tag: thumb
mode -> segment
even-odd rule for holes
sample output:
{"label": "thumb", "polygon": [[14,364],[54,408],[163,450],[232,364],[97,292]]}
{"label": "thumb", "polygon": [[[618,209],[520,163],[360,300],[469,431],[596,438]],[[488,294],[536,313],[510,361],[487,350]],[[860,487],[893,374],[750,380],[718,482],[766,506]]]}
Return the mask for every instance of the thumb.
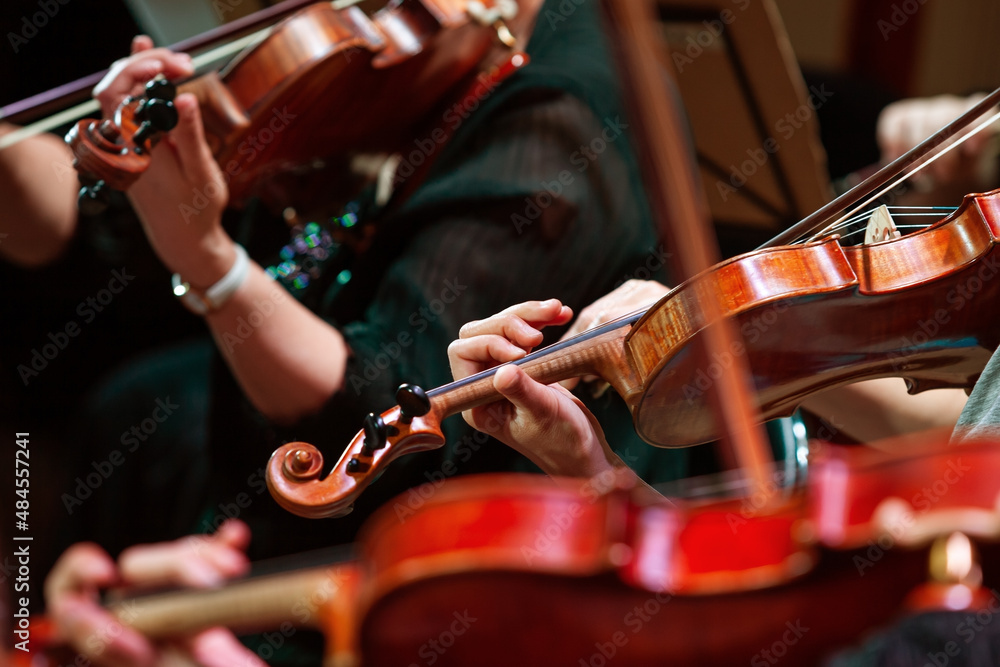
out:
{"label": "thumb", "polygon": [[532,379],[519,367],[511,363],[498,369],[494,378],[494,387],[500,393],[520,411],[527,413],[533,420],[546,422],[554,419],[558,411],[558,402],[548,388]]}

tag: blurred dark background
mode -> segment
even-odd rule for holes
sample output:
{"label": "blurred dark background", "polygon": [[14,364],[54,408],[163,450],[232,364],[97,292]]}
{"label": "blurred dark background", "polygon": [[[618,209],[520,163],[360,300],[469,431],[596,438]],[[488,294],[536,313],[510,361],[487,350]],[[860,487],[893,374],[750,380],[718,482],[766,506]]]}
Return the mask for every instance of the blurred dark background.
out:
{"label": "blurred dark background", "polygon": [[[61,465],[75,438],[66,428],[81,396],[112,368],[145,350],[204,334],[202,324],[175,303],[169,293],[169,276],[150,253],[144,251],[140,232],[130,221],[111,219],[98,230],[84,230],[62,260],[42,270],[27,270],[0,263],[0,447],[0,508],[8,509],[14,431],[32,432],[31,521],[39,556],[32,569],[33,592],[38,591],[61,538],[45,535],[46,517],[64,511],[59,495],[72,489],[75,472]],[[797,58],[810,82],[826,82],[846,92],[818,111],[831,176],[840,176],[878,160],[873,135],[878,112],[894,98],[947,93],[963,94],[1000,87],[1000,52],[995,45],[1000,29],[1000,2],[987,0],[776,0]],[[0,107],[101,70],[128,53],[132,35],[148,31],[161,44],[182,40],[185,25],[192,34],[259,9],[259,0],[124,1],[120,0],[4,0],[0,7]],[[71,320],[81,321],[77,306],[106,286],[114,269],[126,268],[136,279],[37,376],[25,384],[17,370]],[[0,518],[0,582],[6,578],[6,549],[12,511]],[[47,7],[52,15],[32,22]],[[116,263],[121,256],[130,258],[127,267]]]}

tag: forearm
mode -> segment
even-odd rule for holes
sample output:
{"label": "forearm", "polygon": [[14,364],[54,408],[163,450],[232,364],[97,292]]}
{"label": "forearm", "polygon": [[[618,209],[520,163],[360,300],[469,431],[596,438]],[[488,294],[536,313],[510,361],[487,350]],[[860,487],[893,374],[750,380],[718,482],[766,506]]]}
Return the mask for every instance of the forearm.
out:
{"label": "forearm", "polygon": [[948,389],[932,390],[913,395],[907,393],[904,382],[898,378],[882,378],[846,386],[811,397],[803,403],[803,407],[827,422],[829,428],[863,442],[870,442],[897,435],[941,427],[953,427],[966,401],[966,394],[960,389]]}
{"label": "forearm", "polygon": [[251,262],[250,273],[242,286],[221,308],[206,317],[219,350],[250,401],[268,418],[281,423],[291,423],[318,411],[334,393],[343,386],[348,350],[344,337],[333,327],[309,311],[266,275],[258,264]]}
{"label": "forearm", "polygon": [[574,475],[588,477],[606,492],[611,486],[608,480],[614,480],[613,485],[622,488],[635,488],[635,499],[642,501],[657,502],[662,500],[662,496],[648,484],[613,451],[602,432],[600,436],[601,447],[598,460],[595,467],[581,475]]}
{"label": "forearm", "polygon": [[562,445],[545,449],[541,447],[526,447],[520,443],[513,443],[514,448],[520,451],[546,474],[551,476],[589,478],[607,474],[628,467],[621,458],[616,455],[601,434],[601,437],[579,442],[570,437],[552,437],[551,440]]}
{"label": "forearm", "polygon": [[[72,167],[72,156],[67,146],[55,136],[38,135],[0,151],[0,198],[4,209],[0,216],[0,255],[22,266],[40,266],[53,260],[62,253],[74,233],[77,220],[76,198],[77,180]],[[0,123],[0,137],[18,128]]]}

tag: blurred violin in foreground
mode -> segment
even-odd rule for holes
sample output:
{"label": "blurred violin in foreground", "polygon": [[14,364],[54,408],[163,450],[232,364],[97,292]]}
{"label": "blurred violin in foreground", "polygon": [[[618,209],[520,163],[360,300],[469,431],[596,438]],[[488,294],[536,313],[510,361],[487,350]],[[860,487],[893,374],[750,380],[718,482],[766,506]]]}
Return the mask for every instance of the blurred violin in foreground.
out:
{"label": "blurred violin in foreground", "polygon": [[163,593],[121,602],[111,608],[121,621],[153,637],[180,636],[220,624],[246,631],[312,626],[325,632],[329,665],[409,664],[421,656],[442,665],[503,665],[529,654],[532,664],[599,664],[591,656],[615,657],[627,664],[733,664],[747,661],[792,629],[787,663],[811,665],[897,615],[907,601],[915,611],[978,609],[988,597],[979,585],[977,566],[952,537],[940,579],[927,585],[927,544],[952,532],[988,539],[999,538],[1000,447],[992,441],[949,446],[940,433],[893,442],[881,449],[818,447],[806,481],[775,474],[769,500],[738,492],[726,498],[656,499],[630,488],[612,473],[590,480],[508,475],[463,478],[447,482],[428,498],[402,495],[382,508],[362,529],[354,560],[232,583],[222,589]]}

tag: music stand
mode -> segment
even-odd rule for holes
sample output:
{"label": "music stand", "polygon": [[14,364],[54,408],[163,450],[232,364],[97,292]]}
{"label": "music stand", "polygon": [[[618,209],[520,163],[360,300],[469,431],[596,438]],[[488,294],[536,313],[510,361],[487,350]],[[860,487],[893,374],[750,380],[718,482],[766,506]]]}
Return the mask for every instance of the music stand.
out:
{"label": "music stand", "polygon": [[694,138],[698,162],[706,196],[725,254],[749,250],[828,202],[831,193],[815,110],[832,95],[823,88],[806,89],[773,0],[657,0],[660,33],[667,48],[656,55],[676,82]]}

